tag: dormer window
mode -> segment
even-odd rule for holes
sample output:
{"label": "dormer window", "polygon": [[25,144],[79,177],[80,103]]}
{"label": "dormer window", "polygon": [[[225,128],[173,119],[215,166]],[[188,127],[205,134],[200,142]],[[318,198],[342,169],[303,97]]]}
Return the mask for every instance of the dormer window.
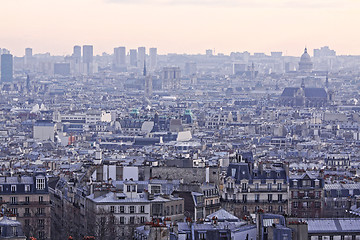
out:
{"label": "dormer window", "polygon": [[39,190],[44,190],[45,188],[45,178],[43,177],[39,178],[41,177],[37,178],[36,179],[36,189]]}
{"label": "dormer window", "polygon": [[16,185],[11,185],[11,192],[14,192],[12,193],[16,192]]}
{"label": "dormer window", "polygon": [[30,185],[25,185],[25,192],[30,192]]}
{"label": "dormer window", "polygon": [[235,178],[236,172],[236,168],[232,168],[231,171],[232,169],[232,177]]}

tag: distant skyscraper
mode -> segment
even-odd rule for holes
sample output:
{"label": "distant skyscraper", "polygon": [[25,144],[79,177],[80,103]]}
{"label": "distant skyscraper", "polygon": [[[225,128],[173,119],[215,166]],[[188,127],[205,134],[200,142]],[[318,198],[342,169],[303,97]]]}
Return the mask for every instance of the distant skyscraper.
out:
{"label": "distant skyscraper", "polygon": [[157,48],[151,48],[149,49],[150,63],[150,67],[153,71],[156,67],[157,65]]}
{"label": "distant skyscraper", "polygon": [[135,49],[130,49],[130,65],[133,66],[137,66],[137,50]]}
{"label": "distant skyscraper", "polygon": [[73,55],[71,55],[75,58],[81,59],[81,46],[76,46],[78,45],[74,46],[73,51]]}
{"label": "distant skyscraper", "polygon": [[83,48],[83,58],[84,68],[84,72],[88,74],[92,74],[94,72],[92,71],[93,65],[93,46],[91,45],[84,45]]}
{"label": "distant skyscraper", "polygon": [[33,56],[33,52],[32,48],[26,48],[25,51],[25,57],[29,58]]}
{"label": "distant skyscraper", "polygon": [[24,61],[25,67],[27,70],[31,70],[32,69],[33,61],[33,52],[32,48],[25,48],[25,52]]}
{"label": "distant skyscraper", "polygon": [[144,47],[139,47],[138,50],[138,64],[137,66],[142,69],[144,68],[144,63],[146,59],[146,48]]}
{"label": "distant skyscraper", "polygon": [[76,46],[73,47],[73,51],[71,64],[71,68],[72,72],[77,74],[81,72],[81,46],[76,45]]}
{"label": "distant skyscraper", "polygon": [[126,48],[124,47],[116,47],[118,48],[114,48],[114,63],[116,67],[123,66],[127,65],[126,64]]}
{"label": "distant skyscraper", "polygon": [[13,55],[9,54],[4,54],[2,55],[1,56],[1,82],[12,82],[13,80]]}

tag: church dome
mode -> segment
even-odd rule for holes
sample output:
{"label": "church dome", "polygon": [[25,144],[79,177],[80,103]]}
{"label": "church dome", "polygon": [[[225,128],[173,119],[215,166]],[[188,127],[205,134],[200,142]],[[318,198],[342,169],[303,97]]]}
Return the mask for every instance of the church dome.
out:
{"label": "church dome", "polygon": [[300,62],[311,62],[311,58],[309,54],[307,52],[307,48],[305,48],[304,52],[301,57]]}
{"label": "church dome", "polygon": [[301,57],[300,59],[299,66],[299,71],[304,72],[311,72],[313,68],[313,63],[312,63],[310,55],[307,52],[307,48],[305,48],[304,52]]}

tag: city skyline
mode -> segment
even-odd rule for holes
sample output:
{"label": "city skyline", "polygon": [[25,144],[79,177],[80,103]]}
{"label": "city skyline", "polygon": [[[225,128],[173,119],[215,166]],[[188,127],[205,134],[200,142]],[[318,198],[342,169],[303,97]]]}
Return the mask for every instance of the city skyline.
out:
{"label": "city skyline", "polygon": [[[360,34],[351,28],[357,17],[360,7],[360,3],[351,0],[341,1],[286,1],[282,0],[270,1],[232,1],[202,0],[192,1],[160,0],[152,1],[140,0],[136,1],[116,0],[78,0],[74,1],[66,0],[61,2],[40,0],[26,1],[22,0],[12,1],[5,0],[3,4],[3,12],[0,26],[6,34],[0,37],[1,47],[9,49],[16,56],[23,56],[25,48],[32,47],[35,53],[51,52],[55,55],[70,55],[73,45],[94,45],[94,54],[111,53],[113,48],[119,46],[125,46],[129,49],[141,46],[152,47],[157,47],[160,54],[170,53],[189,54],[204,53],[206,49],[215,49],[215,53],[224,53],[248,51],[252,53],[259,52],[281,51],[290,56],[298,56],[306,45],[310,50],[326,45],[336,50],[339,55],[359,55],[360,51],[356,44],[360,39]],[[10,24],[3,19],[13,19]]]}

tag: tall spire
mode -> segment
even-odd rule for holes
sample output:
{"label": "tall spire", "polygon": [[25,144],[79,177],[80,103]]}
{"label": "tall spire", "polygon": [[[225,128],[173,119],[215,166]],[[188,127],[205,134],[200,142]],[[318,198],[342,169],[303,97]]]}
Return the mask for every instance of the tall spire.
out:
{"label": "tall spire", "polygon": [[146,60],[144,60],[144,67],[143,72],[143,76],[146,76],[147,75],[146,64]]}
{"label": "tall spire", "polygon": [[304,78],[302,79],[301,88],[304,89],[305,89],[305,79]]}

